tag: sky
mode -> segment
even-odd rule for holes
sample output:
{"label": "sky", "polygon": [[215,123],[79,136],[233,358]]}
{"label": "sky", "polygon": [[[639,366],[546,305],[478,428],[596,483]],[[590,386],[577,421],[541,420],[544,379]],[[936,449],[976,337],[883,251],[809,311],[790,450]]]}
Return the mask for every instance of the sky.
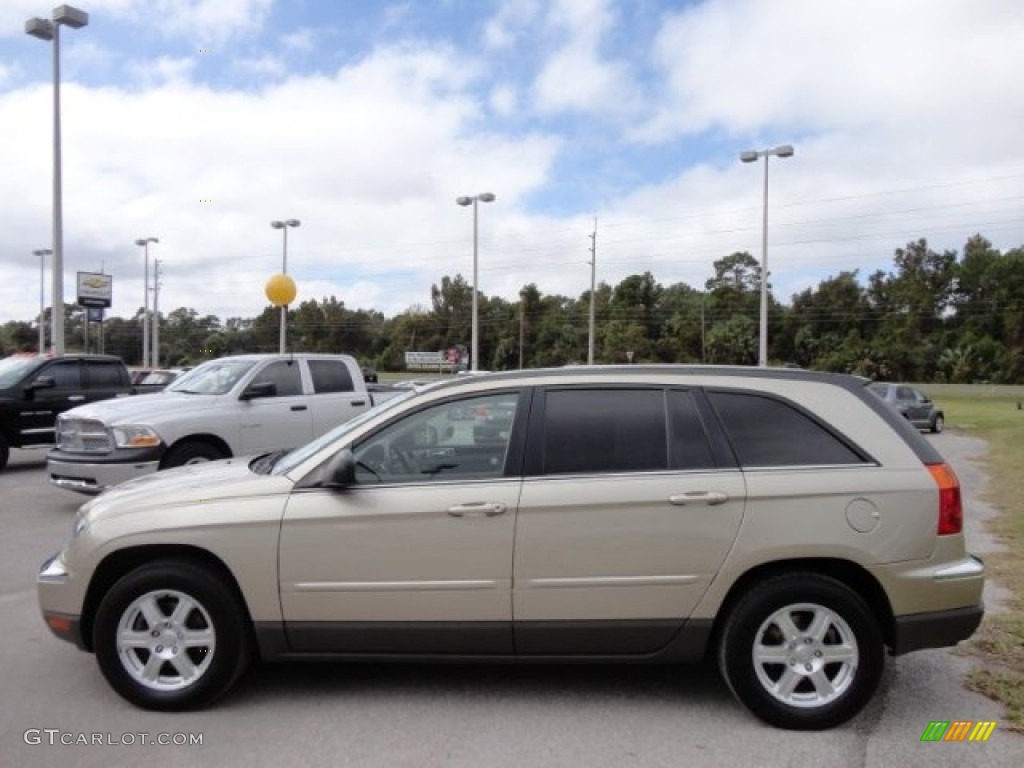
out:
{"label": "sky", "polygon": [[[739,152],[792,144],[794,156],[768,159],[768,265],[773,294],[780,302],[843,271],[891,271],[893,251],[924,236],[935,250],[958,250],[977,232],[1003,251],[1024,245],[1024,104],[1018,81],[1024,69],[1024,10],[1016,0],[435,0],[82,0],[89,26],[61,31],[64,294],[73,303],[77,272],[105,272],[113,277],[112,315],[133,316],[143,304],[144,254],[134,241],[155,236],[149,262],[160,259],[160,310],[187,307],[222,318],[256,316],[268,305],[264,284],[283,267],[283,235],[270,221],[297,218],[301,225],[288,231],[287,270],[297,283],[298,301],[335,296],[349,307],[393,314],[430,303],[430,288],[446,275],[473,278],[474,215],[455,198],[492,192],[497,199],[477,206],[478,289],[514,301],[527,282],[546,293],[578,297],[590,288],[591,245],[596,244],[596,280],[614,285],[626,276],[650,271],[662,285],[681,282],[702,290],[717,260],[741,250],[762,259],[765,162],[741,164]],[[40,259],[32,251],[52,247],[53,89],[52,46],[23,33],[26,19],[51,16],[54,5],[40,0],[0,0],[0,322],[35,319],[39,305]],[[52,301],[48,261],[45,302]]]}

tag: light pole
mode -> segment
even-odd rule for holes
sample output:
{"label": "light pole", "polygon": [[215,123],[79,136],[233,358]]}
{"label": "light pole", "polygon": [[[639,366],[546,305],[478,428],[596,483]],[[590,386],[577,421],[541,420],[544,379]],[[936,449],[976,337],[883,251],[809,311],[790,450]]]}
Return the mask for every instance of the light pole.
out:
{"label": "light pole", "polygon": [[159,369],[159,301],[160,271],[161,259],[154,259],[153,296],[152,350],[152,369]]}
{"label": "light pole", "polygon": [[45,353],[45,308],[44,295],[45,273],[45,257],[53,253],[52,249],[38,249],[33,251],[33,254],[40,257],[40,300],[39,333],[38,350],[41,355]]}
{"label": "light pole", "polygon": [[759,343],[759,366],[763,367],[767,366],[767,331],[768,275],[767,252],[768,210],[768,156],[774,156],[785,158],[793,156],[794,150],[793,145],[780,145],[770,149],[744,151],[739,154],[742,162],[747,163],[754,162],[763,157],[765,161],[764,169],[763,215],[762,238],[761,280]]}
{"label": "light pole", "polygon": [[35,17],[26,21],[25,28],[26,33],[41,40],[52,41],[53,81],[53,203],[52,214],[53,286],[52,339],[55,355],[60,356],[64,354],[63,250],[62,237],[61,139],[60,104],[59,32],[62,24],[76,30],[88,25],[88,14],[69,5],[61,5],[53,10],[52,20]]}
{"label": "light pole", "polygon": [[482,193],[474,196],[461,196],[456,199],[457,204],[461,206],[473,205],[473,266],[472,299],[471,356],[471,370],[475,371],[479,370],[478,361],[479,344],[478,331],[478,292],[477,288],[478,276],[478,202],[491,203],[497,198],[491,193]]}
{"label": "light pole", "polygon": [[149,288],[148,247],[149,243],[158,243],[159,239],[155,237],[149,237],[136,239],[135,244],[144,248],[144,262],[145,266],[144,277],[144,304],[143,327],[143,348],[142,367],[145,368],[149,367],[150,352],[149,345],[150,340],[149,321]]}
{"label": "light pole", "polygon": [[591,236],[592,244],[590,250],[591,258],[589,263],[591,267],[591,278],[589,312],[588,353],[587,365],[594,365],[595,329],[595,287],[596,265],[596,230],[597,222],[595,217],[595,229]]}
{"label": "light pole", "polygon": [[[296,219],[289,219],[285,220],[275,220],[270,223],[271,227],[275,229],[281,229],[283,233],[283,251],[282,274],[287,275],[287,248],[288,238],[287,236],[288,228],[296,228],[300,226],[301,222]],[[285,354],[286,344],[287,305],[281,305],[279,353]]]}

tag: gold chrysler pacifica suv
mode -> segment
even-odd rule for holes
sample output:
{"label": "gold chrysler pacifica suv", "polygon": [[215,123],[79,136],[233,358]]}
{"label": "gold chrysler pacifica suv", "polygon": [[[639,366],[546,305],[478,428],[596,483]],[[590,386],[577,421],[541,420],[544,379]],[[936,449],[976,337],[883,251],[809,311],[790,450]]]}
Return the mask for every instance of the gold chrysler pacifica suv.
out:
{"label": "gold chrysler pacifica suv", "polygon": [[972,635],[982,617],[983,564],[965,551],[959,481],[930,442],[854,377],[793,370],[678,366],[627,366],[534,370],[460,378],[402,395],[291,452],[182,467],[119,485],[81,507],[69,543],[41,567],[37,587],[45,621],[55,634],[93,653],[114,690],[141,707],[175,711],[208,705],[227,691],[252,659],[280,661],[308,656],[341,659],[693,662],[712,656],[736,699],[769,724],[794,729],[829,728],[858,714],[878,686],[885,655],[952,645]]}

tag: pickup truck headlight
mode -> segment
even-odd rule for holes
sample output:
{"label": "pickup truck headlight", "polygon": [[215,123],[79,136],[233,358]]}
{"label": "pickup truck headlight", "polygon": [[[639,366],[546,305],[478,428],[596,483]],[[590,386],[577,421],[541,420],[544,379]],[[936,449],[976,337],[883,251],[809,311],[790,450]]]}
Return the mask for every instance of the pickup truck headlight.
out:
{"label": "pickup truck headlight", "polygon": [[113,427],[111,431],[117,448],[139,448],[154,447],[161,444],[161,438],[151,427],[139,425],[125,425]]}

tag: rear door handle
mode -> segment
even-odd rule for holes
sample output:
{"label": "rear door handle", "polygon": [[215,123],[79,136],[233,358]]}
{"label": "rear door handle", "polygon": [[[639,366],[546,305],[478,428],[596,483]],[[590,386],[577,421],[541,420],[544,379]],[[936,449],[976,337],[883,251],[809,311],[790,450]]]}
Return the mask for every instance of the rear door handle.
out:
{"label": "rear door handle", "polygon": [[355,401],[351,401],[351,405],[355,407],[357,407],[365,405],[365,400],[353,400]]}
{"label": "rear door handle", "polygon": [[495,502],[474,502],[472,503],[460,504],[448,508],[447,515],[454,517],[475,516],[482,516],[491,517],[503,514],[506,510],[506,505]]}
{"label": "rear door handle", "polygon": [[290,408],[291,411],[303,411],[307,410],[307,406],[305,405],[292,405]]}
{"label": "rear door handle", "polygon": [[678,506],[683,506],[703,504],[703,505],[714,506],[725,503],[729,498],[728,494],[722,492],[710,491],[694,491],[670,496],[668,500],[670,504]]}
{"label": "rear door handle", "polygon": [[68,401],[75,402],[80,402],[85,400],[85,395],[72,395],[68,397]]}

